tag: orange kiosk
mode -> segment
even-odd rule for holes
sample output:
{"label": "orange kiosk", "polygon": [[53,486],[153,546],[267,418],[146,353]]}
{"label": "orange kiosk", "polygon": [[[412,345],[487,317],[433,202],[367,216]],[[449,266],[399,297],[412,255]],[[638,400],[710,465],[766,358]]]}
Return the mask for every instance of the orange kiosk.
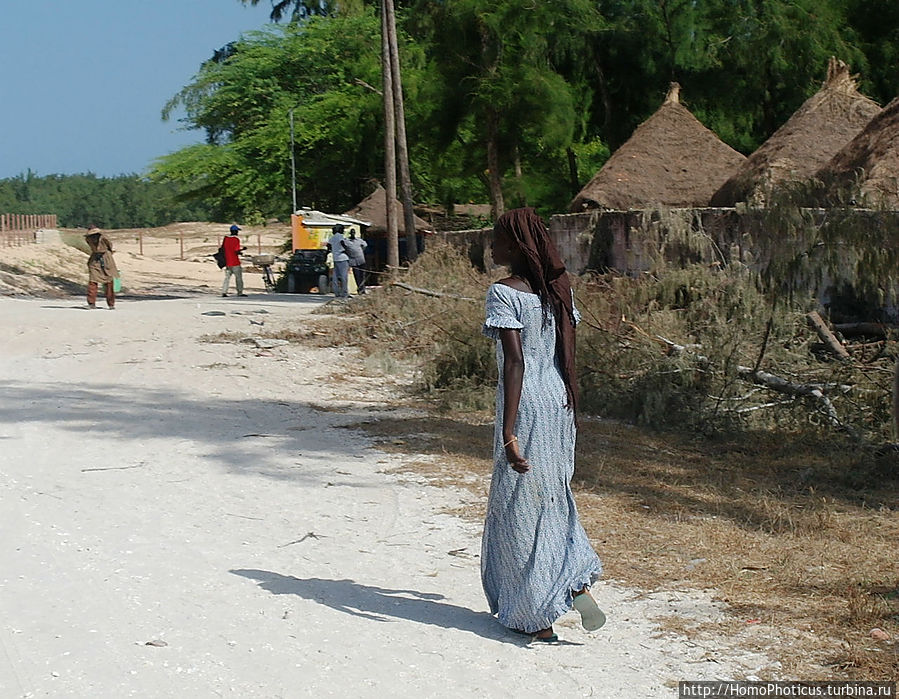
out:
{"label": "orange kiosk", "polygon": [[[310,209],[300,209],[291,215],[292,248],[293,254],[287,265],[287,289],[289,293],[308,293],[314,289],[321,293],[328,293],[329,281],[328,255],[326,246],[334,225],[342,224],[346,235],[352,228],[359,236],[363,227],[368,227],[370,223],[342,215],[328,214]],[[349,281],[349,292],[355,293],[355,283],[351,274]]]}

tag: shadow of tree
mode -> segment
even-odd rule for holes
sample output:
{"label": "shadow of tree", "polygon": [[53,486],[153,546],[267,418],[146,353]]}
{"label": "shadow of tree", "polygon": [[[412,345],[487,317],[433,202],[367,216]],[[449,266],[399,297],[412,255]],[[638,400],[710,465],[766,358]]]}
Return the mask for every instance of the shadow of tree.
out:
{"label": "shadow of tree", "polygon": [[[749,530],[787,531],[796,524],[783,517],[777,505],[800,505],[808,511],[811,494],[854,506],[880,506],[893,501],[897,470],[892,474],[872,462],[868,481],[833,465],[833,447],[790,442],[781,435],[751,435],[720,442],[694,440],[678,435],[655,433],[615,422],[582,420],[578,438],[574,486],[588,491],[614,493],[631,498],[637,507],[646,507],[657,513],[686,513],[690,515],[724,517]],[[443,455],[454,468],[460,465],[484,476],[492,469],[493,426],[440,415],[365,425],[366,430],[377,437],[403,437],[401,442],[387,439],[382,447],[389,451]]]}
{"label": "shadow of tree", "polygon": [[[320,484],[333,480],[333,470],[321,467],[356,454],[362,446],[331,430],[302,429],[318,411],[309,403],[280,401],[275,411],[272,401],[262,398],[245,398],[238,401],[207,397],[197,398],[196,393],[167,388],[140,388],[114,384],[0,381],[0,427],[32,423],[74,432],[93,432],[120,439],[145,441],[151,456],[153,439],[185,441],[205,451],[204,456],[231,472],[261,475],[269,478]],[[366,487],[356,479],[352,486]],[[209,380],[219,380],[215,374]],[[321,423],[317,415],[314,424]]]}

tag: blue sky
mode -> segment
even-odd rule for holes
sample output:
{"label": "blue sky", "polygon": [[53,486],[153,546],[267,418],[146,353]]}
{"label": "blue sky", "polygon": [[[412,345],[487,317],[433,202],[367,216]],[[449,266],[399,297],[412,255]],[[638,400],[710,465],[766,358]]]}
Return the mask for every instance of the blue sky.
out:
{"label": "blue sky", "polygon": [[160,112],[167,101],[186,85],[212,52],[248,31],[262,28],[268,21],[270,2],[263,0],[255,7],[245,7],[237,0],[1,0],[0,15],[0,178],[15,176],[30,170],[40,175],[92,172],[101,176],[145,172],[155,158],[201,140],[202,132],[182,132],[177,121],[162,122]]}

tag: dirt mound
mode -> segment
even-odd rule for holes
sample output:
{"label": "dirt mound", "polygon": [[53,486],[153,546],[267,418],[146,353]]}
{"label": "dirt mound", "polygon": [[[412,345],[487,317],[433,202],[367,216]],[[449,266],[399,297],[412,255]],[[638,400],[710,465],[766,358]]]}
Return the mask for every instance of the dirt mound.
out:
{"label": "dirt mound", "polygon": [[629,140],[616,151],[603,167],[572,201],[569,210],[575,212],[593,208],[603,208],[623,210],[658,205],[681,207],[706,206],[712,195],[744,161],[745,157],[725,144],[710,130],[701,124],[679,101],[679,85],[673,83],[664,103],[649,119],[639,126]]}
{"label": "dirt mound", "polygon": [[87,278],[87,254],[69,245],[60,242],[58,243],[25,245],[17,247],[4,248],[3,261],[0,265],[0,295],[18,295],[60,297],[83,292]]}
{"label": "dirt mound", "polygon": [[[223,276],[211,256],[218,247],[230,224],[199,222],[186,222],[155,228],[123,229],[104,231],[113,243],[116,261],[122,276],[123,291],[127,294],[209,293],[219,288]],[[30,244],[4,248],[0,271],[0,295],[20,295],[46,297],[59,297],[84,294],[87,278],[87,248],[83,240],[84,229],[62,229],[59,242]],[[260,253],[277,254],[290,235],[290,228],[285,223],[263,227],[244,227],[240,234],[247,251],[244,279],[248,290],[264,291],[261,276],[253,275],[248,256]]]}
{"label": "dirt mound", "polygon": [[878,104],[858,92],[856,82],[845,63],[832,57],[828,65],[827,78],[818,92],[803,103],[787,122],[744,162],[738,170],[711,198],[711,206],[732,206],[741,200],[760,206],[770,195],[771,189],[779,183],[807,180],[865,127],[882,110]]}

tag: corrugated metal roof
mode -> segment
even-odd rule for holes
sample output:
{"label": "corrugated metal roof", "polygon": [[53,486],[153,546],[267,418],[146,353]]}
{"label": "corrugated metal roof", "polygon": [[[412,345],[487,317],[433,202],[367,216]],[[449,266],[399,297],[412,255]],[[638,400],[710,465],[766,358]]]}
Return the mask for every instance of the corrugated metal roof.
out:
{"label": "corrugated metal roof", "polygon": [[304,225],[316,227],[327,226],[332,226],[338,223],[345,224],[365,226],[370,226],[372,223],[344,215],[338,214],[328,214],[320,211],[309,209],[298,209],[294,214],[302,218]]}

